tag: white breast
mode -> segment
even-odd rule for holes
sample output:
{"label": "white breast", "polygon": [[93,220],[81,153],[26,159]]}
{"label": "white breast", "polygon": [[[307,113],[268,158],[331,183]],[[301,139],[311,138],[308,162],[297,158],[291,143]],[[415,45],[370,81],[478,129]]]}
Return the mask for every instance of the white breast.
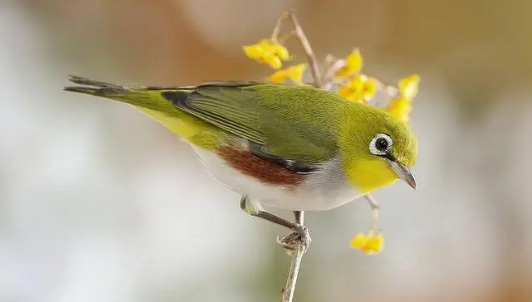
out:
{"label": "white breast", "polygon": [[351,186],[347,183],[341,169],[339,159],[334,159],[324,164],[319,172],[309,175],[303,183],[294,188],[290,188],[276,185],[267,184],[243,174],[226,164],[224,160],[215,154],[193,146],[194,150],[207,170],[214,178],[233,191],[242,194],[246,194],[251,198],[252,202],[271,207],[295,211],[299,210],[304,211],[318,211],[329,210],[340,206],[364,195]]}

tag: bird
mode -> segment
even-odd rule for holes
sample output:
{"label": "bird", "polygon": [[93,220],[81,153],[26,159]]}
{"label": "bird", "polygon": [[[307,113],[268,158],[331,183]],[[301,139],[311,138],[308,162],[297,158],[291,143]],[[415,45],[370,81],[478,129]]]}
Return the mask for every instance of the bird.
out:
{"label": "bird", "polygon": [[[69,76],[69,81],[77,85],[64,87],[65,91],[109,99],[130,105],[157,121],[191,146],[206,171],[220,183],[229,189],[241,195],[240,206],[246,213],[288,228],[294,232],[279,241],[284,247],[293,249],[295,240],[299,240],[307,249],[311,239],[307,228],[301,222],[301,212],[306,211],[321,211],[332,210],[397,181],[402,180],[415,190],[417,185],[411,169],[415,165],[418,149],[417,137],[407,123],[393,116],[381,108],[347,100],[334,92],[307,85],[297,85],[266,83],[250,81],[229,81],[207,82],[192,86],[124,86],[93,80],[78,76]],[[267,207],[277,209],[294,211],[295,221],[285,219],[266,211]]]}

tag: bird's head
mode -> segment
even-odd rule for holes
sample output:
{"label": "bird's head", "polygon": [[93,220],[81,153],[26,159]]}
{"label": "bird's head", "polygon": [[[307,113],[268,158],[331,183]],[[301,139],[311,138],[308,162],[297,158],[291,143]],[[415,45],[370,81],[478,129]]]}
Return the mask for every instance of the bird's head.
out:
{"label": "bird's head", "polygon": [[343,169],[349,183],[362,192],[367,193],[401,179],[414,189],[416,188],[416,182],[410,170],[414,166],[417,156],[418,146],[416,137],[409,127],[408,124],[390,115],[381,109],[363,105],[367,108],[343,122],[340,138],[340,151]]}

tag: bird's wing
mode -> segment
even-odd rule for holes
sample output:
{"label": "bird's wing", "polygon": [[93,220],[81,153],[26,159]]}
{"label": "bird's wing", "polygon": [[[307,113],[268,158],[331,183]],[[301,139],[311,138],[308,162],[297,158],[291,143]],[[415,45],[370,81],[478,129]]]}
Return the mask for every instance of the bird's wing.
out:
{"label": "bird's wing", "polygon": [[295,170],[305,170],[336,155],[336,129],[334,125],[334,112],[330,112],[331,106],[321,106],[332,94],[324,95],[324,91],[309,87],[296,87],[283,85],[263,84],[248,82],[232,83],[212,83],[185,89],[165,90],[161,92],[162,96],[173,103],[176,107],[243,139],[249,141],[251,151],[258,156],[286,166]]}

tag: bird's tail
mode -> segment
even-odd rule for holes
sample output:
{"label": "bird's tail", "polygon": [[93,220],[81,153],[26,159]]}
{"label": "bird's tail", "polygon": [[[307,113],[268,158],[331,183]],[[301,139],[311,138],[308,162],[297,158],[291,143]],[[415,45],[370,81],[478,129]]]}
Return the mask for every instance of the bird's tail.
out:
{"label": "bird's tail", "polygon": [[91,80],[83,77],[75,76],[70,76],[68,80],[75,84],[84,85],[82,86],[69,86],[64,88],[65,91],[67,91],[85,94],[104,97],[108,98],[120,96],[128,93],[128,89],[124,86],[120,86],[108,83],[97,81]]}
{"label": "bird's tail", "polygon": [[[155,105],[161,101],[157,97],[160,91],[160,90],[155,93],[149,93],[150,89],[146,87],[128,87],[90,79],[78,76],[69,76],[69,81],[81,86],[68,86],[63,89],[66,91],[73,92],[105,98],[115,100],[149,109],[157,109]],[[152,92],[155,92],[155,89],[151,89]]]}
{"label": "bird's tail", "polygon": [[[80,86],[69,86],[64,88],[65,91],[79,93],[118,101],[132,105],[137,109],[163,124],[163,125],[189,142],[199,145],[201,145],[201,140],[207,140],[200,135],[206,136],[206,129],[208,133],[215,133],[214,128],[203,121],[179,109],[170,101],[163,97],[164,91],[178,91],[184,93],[189,93],[193,91],[194,87],[166,87],[144,86],[122,86],[99,81],[96,81],[77,76],[70,76],[68,80]],[[200,140],[196,143],[195,139]]]}
{"label": "bird's tail", "polygon": [[161,93],[164,91],[177,89],[185,93],[190,92],[190,89],[185,88],[172,87],[130,86],[124,86],[93,80],[78,76],[70,76],[68,80],[81,86],[69,86],[64,88],[65,91],[73,92],[111,99],[129,104],[141,108],[165,112],[173,111],[177,110],[170,102],[162,97]]}

